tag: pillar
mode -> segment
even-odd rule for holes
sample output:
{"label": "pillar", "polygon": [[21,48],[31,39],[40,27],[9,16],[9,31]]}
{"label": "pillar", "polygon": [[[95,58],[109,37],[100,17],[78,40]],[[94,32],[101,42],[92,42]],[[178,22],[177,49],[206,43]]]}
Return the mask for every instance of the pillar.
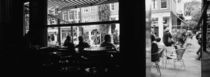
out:
{"label": "pillar", "polygon": [[146,42],[146,77],[150,77],[151,73],[151,64],[152,66],[151,59],[151,41],[150,37],[151,27],[151,0],[145,0],[146,4],[145,2],[146,6],[146,34],[145,32],[146,36],[145,39],[146,37],[145,42],[146,40],[145,44]]}
{"label": "pillar", "polygon": [[0,30],[0,34],[1,38],[0,37],[1,45],[2,45],[1,48],[5,47],[5,46],[9,47],[16,46],[18,48],[17,46],[21,46],[22,42],[21,43],[21,39],[23,35],[23,4],[22,0],[0,0],[0,28],[1,26]]}
{"label": "pillar", "polygon": [[169,17],[168,22],[169,20],[169,32],[172,33],[172,17],[173,16]]}
{"label": "pillar", "polygon": [[30,30],[32,34],[32,44],[42,46],[47,46],[47,1],[49,0],[31,0],[30,3],[30,19],[31,17],[30,22]]}
{"label": "pillar", "polygon": [[[159,29],[158,27],[159,31],[159,37],[162,38],[163,38],[163,34],[164,30],[163,27],[163,17],[158,17],[158,25]],[[162,40],[161,39],[161,41],[162,41]]]}

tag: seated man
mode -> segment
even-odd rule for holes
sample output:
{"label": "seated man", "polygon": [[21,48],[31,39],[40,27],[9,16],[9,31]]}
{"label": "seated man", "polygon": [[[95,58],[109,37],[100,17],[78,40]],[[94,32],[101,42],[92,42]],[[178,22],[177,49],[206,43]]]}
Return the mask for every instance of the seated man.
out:
{"label": "seated man", "polygon": [[75,52],[75,47],[73,43],[71,43],[71,39],[70,36],[67,36],[65,42],[64,40],[64,45],[63,46],[68,48],[68,50]]}
{"label": "seated man", "polygon": [[105,35],[104,40],[105,40],[101,45],[101,47],[105,47],[107,49],[113,50],[111,49],[117,50],[115,46],[111,43],[111,39],[110,35]]}
{"label": "seated man", "polygon": [[84,48],[87,48],[91,46],[87,43],[85,42],[84,41],[82,36],[79,36],[79,44],[75,47],[79,49],[77,50],[80,51],[80,52],[84,50]]}

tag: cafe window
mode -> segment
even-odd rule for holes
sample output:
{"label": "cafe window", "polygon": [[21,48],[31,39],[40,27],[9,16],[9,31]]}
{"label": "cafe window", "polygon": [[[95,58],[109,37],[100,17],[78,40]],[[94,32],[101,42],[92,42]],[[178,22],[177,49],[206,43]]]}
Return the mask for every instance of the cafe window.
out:
{"label": "cafe window", "polygon": [[63,20],[68,21],[68,14],[69,16],[68,11],[64,11],[63,14]]}
{"label": "cafe window", "polygon": [[[115,18],[118,17],[119,17],[118,10],[117,11],[110,11],[110,4],[118,3],[119,2],[115,2],[113,3],[107,3],[95,5],[80,7],[76,8],[72,8],[61,10],[60,14],[57,14],[61,16],[50,16],[55,18],[57,22],[56,24],[48,24],[48,46],[62,46],[67,36],[70,36],[71,38],[71,42],[75,44],[73,45],[77,45],[79,42],[78,37],[81,36],[83,37],[84,41],[88,43],[91,47],[97,47],[104,42],[104,36],[106,35],[110,35],[111,37],[111,43],[112,43],[117,47],[119,47],[120,41],[120,29],[119,18]],[[119,7],[114,5],[112,6],[117,8],[115,9],[119,9]],[[47,18],[50,19],[50,17]]]}
{"label": "cafe window", "polygon": [[167,8],[167,0],[161,0],[161,8]]}

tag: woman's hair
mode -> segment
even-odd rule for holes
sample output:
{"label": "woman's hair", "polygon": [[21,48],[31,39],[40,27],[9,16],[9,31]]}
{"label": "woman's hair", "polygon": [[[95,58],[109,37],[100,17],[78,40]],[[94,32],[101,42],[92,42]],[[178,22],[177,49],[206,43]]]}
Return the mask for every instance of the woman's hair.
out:
{"label": "woman's hair", "polygon": [[83,37],[81,36],[78,37],[78,38],[81,43],[83,41]]}
{"label": "woman's hair", "polygon": [[152,42],[155,41],[155,36],[153,35],[151,35],[151,40]]}
{"label": "woman's hair", "polygon": [[156,41],[159,42],[161,41],[161,38],[157,37],[159,38],[156,38]]}

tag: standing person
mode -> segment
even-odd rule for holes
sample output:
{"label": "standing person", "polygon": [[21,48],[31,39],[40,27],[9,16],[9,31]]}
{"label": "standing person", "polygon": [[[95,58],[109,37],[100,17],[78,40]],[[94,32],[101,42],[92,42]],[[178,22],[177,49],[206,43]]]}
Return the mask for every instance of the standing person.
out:
{"label": "standing person", "polygon": [[[160,60],[160,55],[161,57],[159,50],[158,43],[157,45],[157,40],[154,35],[151,35],[151,40],[152,44],[151,49],[151,61],[157,64],[158,64]],[[160,40],[160,39],[159,38],[159,40]]]}
{"label": "standing person", "polygon": [[173,42],[171,33],[170,33],[168,28],[166,28],[164,32],[163,38],[163,42],[165,45],[166,46],[173,46],[171,45],[175,42]]}
{"label": "standing person", "polygon": [[83,38],[84,37],[80,36],[78,37],[79,41],[79,44],[75,47],[79,49],[79,52],[83,51],[85,47],[86,48],[90,47],[90,45],[88,43],[84,42]]}
{"label": "standing person", "polygon": [[199,51],[198,49],[197,54],[200,56],[196,59],[200,60],[201,58],[202,46],[202,37],[201,33],[199,33],[196,35],[196,39],[198,40],[198,44],[200,45]]}
{"label": "standing person", "polygon": [[171,33],[170,33],[168,28],[166,28],[163,35],[163,42],[165,46],[167,53],[165,54],[171,55],[167,57],[170,57],[175,55],[175,48],[173,47],[174,41],[173,42],[172,37]]}
{"label": "standing person", "polygon": [[71,39],[69,35],[65,38],[67,39],[64,41],[64,46],[66,47],[71,51],[75,51],[75,47],[73,43],[72,44]]}

